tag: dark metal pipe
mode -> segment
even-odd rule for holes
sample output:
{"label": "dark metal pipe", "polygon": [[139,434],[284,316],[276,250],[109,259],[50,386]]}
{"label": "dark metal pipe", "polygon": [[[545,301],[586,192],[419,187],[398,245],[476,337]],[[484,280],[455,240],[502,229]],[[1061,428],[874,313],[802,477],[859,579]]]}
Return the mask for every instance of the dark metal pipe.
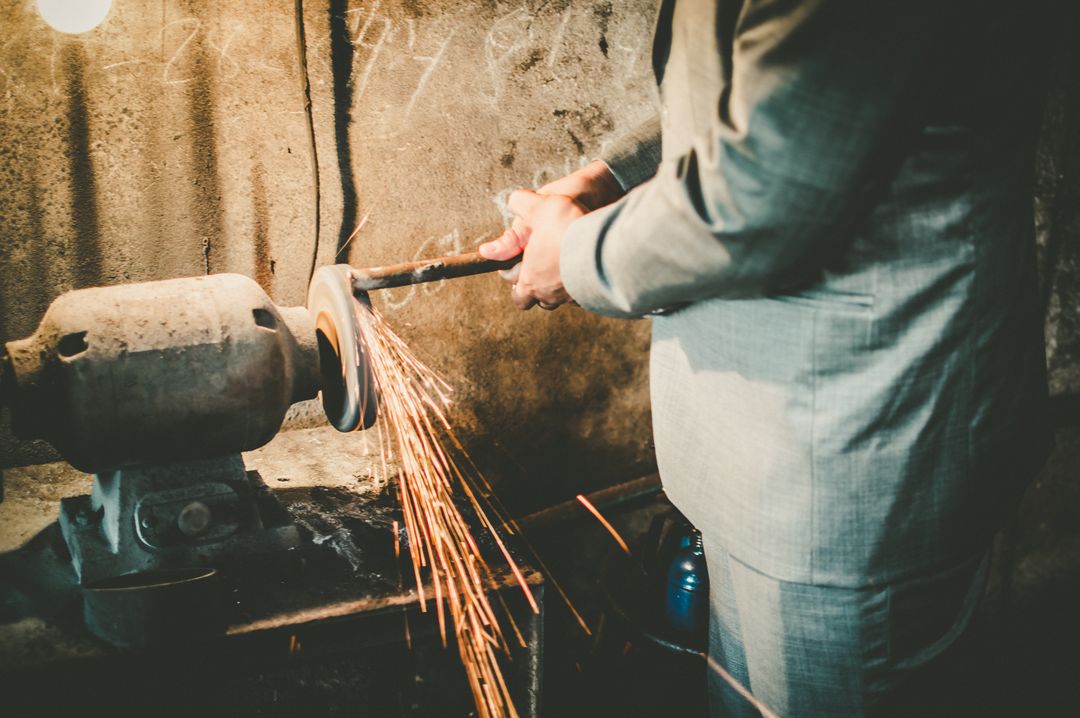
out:
{"label": "dark metal pipe", "polygon": [[513,267],[520,261],[520,256],[504,261],[489,260],[476,252],[466,254],[391,265],[352,270],[353,291],[358,292],[397,287],[480,274]]}
{"label": "dark metal pipe", "polygon": [[[663,492],[659,475],[654,473],[646,476],[599,490],[586,495],[587,499],[599,510],[609,509],[636,501],[651,498]],[[578,500],[569,500],[530,514],[518,520],[518,524],[524,529],[529,530],[543,527],[564,521],[592,516]]]}

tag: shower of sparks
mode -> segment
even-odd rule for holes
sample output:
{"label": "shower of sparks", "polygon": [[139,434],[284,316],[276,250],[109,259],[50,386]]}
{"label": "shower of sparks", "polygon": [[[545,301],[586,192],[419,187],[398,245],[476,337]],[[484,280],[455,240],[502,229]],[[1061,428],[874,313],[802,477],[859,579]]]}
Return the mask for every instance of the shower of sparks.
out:
{"label": "shower of sparks", "polygon": [[[383,421],[377,423],[384,476],[394,458],[399,464],[398,491],[421,610],[426,612],[427,590],[430,585],[443,644],[447,644],[447,613],[480,718],[518,718],[499,663],[499,653],[509,655],[509,648],[486,591],[501,584],[484,559],[470,529],[454,501],[455,490],[460,489],[473,507],[482,527],[490,534],[534,612],[540,610],[526,580],[477,495],[478,473],[469,461],[463,470],[456,462],[453,451],[465,456],[447,421],[450,387],[433,371],[416,358],[374,307],[362,301],[356,316],[367,362],[375,383]],[[519,644],[525,641],[503,605]],[[444,448],[443,439],[451,441],[451,449]]]}
{"label": "shower of sparks", "polygon": [[626,555],[631,555],[630,549],[625,541],[622,537],[612,525],[585,496],[580,494],[575,497],[603,526],[617,543]]}
{"label": "shower of sparks", "polygon": [[[502,530],[523,542],[587,635],[593,632],[523,535],[517,522],[510,518],[489,485],[456,438],[447,419],[451,387],[417,358],[372,305],[359,300],[356,315],[358,334],[363,340],[365,357],[376,386],[383,421],[377,423],[383,475],[388,476],[395,444],[399,461],[398,490],[421,610],[427,612],[425,576],[430,581],[442,640],[446,645],[446,608],[480,718],[519,718],[499,663],[499,653],[509,655],[509,648],[485,589],[502,585],[483,557],[469,527],[453,500],[455,488],[460,488],[472,506],[482,526],[490,533],[534,612],[540,610],[526,580],[488,515],[496,517]],[[708,666],[766,718],[778,717],[706,652],[700,654]],[[623,537],[584,495],[575,498],[599,521],[628,556],[631,552]],[[525,648],[525,641],[500,593],[494,592],[518,644]],[[401,555],[398,523],[393,524],[395,558]],[[294,634],[290,639],[290,653],[300,655],[301,643]],[[464,460],[464,469],[458,465],[454,455]]]}
{"label": "shower of sparks", "polygon": [[361,219],[359,223],[339,249],[335,256],[335,260],[339,260],[343,252],[345,252],[349,245],[358,234],[367,222],[371,212],[369,210]]}

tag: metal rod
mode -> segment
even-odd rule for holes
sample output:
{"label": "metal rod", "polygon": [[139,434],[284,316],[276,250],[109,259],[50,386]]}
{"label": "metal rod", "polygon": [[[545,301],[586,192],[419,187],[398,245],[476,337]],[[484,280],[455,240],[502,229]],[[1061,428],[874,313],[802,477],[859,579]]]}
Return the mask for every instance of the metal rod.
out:
{"label": "metal rod", "polygon": [[[663,490],[658,473],[595,491],[586,496],[597,509],[608,509],[631,502],[654,497]],[[517,522],[527,531],[571,519],[585,518],[589,515],[577,499],[563,502],[520,518]]]}
{"label": "metal rod", "polygon": [[520,261],[520,256],[504,261],[489,260],[475,252],[466,254],[392,265],[352,270],[352,284],[355,292],[391,288],[491,272],[512,267]]}

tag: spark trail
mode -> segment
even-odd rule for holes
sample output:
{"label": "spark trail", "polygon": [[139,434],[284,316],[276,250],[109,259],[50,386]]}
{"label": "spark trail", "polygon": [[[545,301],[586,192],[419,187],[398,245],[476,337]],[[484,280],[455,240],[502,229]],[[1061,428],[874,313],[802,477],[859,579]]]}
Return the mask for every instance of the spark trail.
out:
{"label": "spark trail", "polygon": [[[500,654],[509,655],[509,649],[488,593],[502,584],[481,553],[472,530],[454,502],[458,492],[468,500],[481,525],[491,536],[534,612],[540,611],[530,587],[476,493],[482,479],[456,439],[447,418],[451,387],[414,355],[373,306],[358,299],[357,327],[378,395],[382,420],[377,425],[384,476],[395,457],[400,467],[398,490],[421,609],[426,612],[428,597],[433,598],[443,644],[452,630],[480,718],[514,718],[518,716],[499,662]],[[519,644],[523,642],[514,625]]]}

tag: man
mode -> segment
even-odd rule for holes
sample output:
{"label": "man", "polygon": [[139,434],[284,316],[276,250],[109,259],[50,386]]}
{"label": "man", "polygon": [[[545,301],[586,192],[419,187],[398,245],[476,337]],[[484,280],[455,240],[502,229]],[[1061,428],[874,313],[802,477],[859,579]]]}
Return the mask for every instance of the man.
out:
{"label": "man", "polygon": [[[480,249],[492,259],[524,255],[512,292],[517,306],[554,308],[571,299],[588,309],[618,318],[653,315],[651,385],[657,458],[667,495],[703,533],[712,585],[710,655],[771,710],[783,716],[881,716],[917,695],[919,675],[963,632],[983,588],[992,535],[1049,447],[1039,419],[1045,388],[1041,320],[1037,301],[1030,180],[1037,101],[1033,80],[1034,4],[965,1],[815,0],[676,1],[661,7],[653,53],[662,106],[658,119],[634,133],[605,159],[535,192],[518,191],[509,200],[517,219],[507,234]],[[752,707],[713,675],[711,695],[717,715],[754,715]]]}

